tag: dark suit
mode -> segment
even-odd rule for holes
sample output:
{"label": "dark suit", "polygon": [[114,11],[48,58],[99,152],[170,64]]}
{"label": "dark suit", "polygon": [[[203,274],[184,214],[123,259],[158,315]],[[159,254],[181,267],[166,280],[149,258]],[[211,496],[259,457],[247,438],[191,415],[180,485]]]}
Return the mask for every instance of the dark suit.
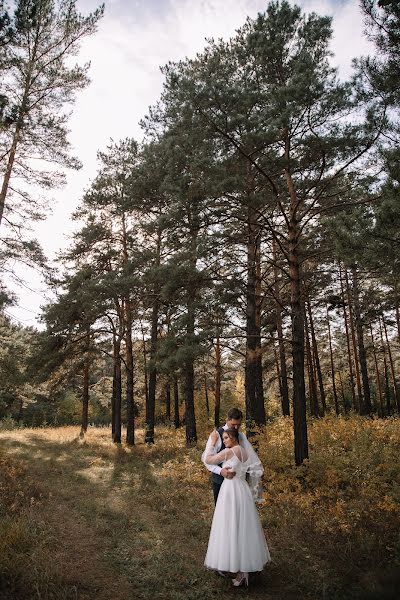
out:
{"label": "dark suit", "polygon": [[[221,486],[223,482],[224,478],[224,477],[218,474],[214,473],[212,473],[212,481],[214,498],[215,504],[216,504]],[[221,427],[217,429],[218,434],[221,440],[222,445],[219,451],[220,451],[226,448],[225,447],[222,437],[223,432],[225,431],[223,427]],[[222,462],[221,464],[217,466],[222,467]]]}

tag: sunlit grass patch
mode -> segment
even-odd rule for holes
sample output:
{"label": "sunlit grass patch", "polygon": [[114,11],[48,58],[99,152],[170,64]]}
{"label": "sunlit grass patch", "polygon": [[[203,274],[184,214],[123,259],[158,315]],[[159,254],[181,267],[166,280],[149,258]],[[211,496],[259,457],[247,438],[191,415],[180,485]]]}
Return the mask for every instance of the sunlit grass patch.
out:
{"label": "sunlit grass patch", "polygon": [[[135,447],[112,444],[110,428],[90,428],[84,439],[79,438],[79,428],[71,427],[4,432],[0,437],[6,452],[0,455],[7,464],[7,485],[2,488],[3,501],[10,510],[18,497],[9,526],[9,546],[22,559],[13,563],[14,582],[18,581],[21,595],[39,581],[42,599],[76,597],[100,600],[136,600],[231,598],[233,593],[229,583],[204,570],[203,563],[213,512],[213,503],[209,475],[200,460],[208,432],[205,427],[197,447],[186,449],[184,431],[161,425],[156,430],[155,445],[144,444],[144,430],[137,430]],[[386,590],[389,570],[399,564],[399,434],[398,419],[374,420],[355,417],[309,420],[310,459],[300,468],[294,467],[292,420],[281,418],[269,423],[258,435],[259,454],[265,467],[265,502],[258,510],[266,531],[273,560],[261,577],[253,576],[250,591],[235,590],[235,595],[245,595],[250,600],[261,598],[275,600],[365,600],[370,592]],[[33,556],[35,572],[19,575],[18,564],[24,564],[28,554]],[[52,568],[51,554],[57,555],[62,569]],[[3,565],[10,554],[3,547]],[[106,588],[114,581],[112,592]]]}

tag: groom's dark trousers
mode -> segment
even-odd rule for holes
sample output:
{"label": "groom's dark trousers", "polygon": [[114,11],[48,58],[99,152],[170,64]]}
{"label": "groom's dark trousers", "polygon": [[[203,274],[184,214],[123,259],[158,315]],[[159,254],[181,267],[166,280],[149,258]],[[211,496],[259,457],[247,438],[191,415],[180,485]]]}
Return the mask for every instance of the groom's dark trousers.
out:
{"label": "groom's dark trousers", "polygon": [[[212,474],[212,480],[214,499],[215,504],[216,504],[221,486],[224,479],[224,477],[220,475],[213,473]],[[221,439],[222,444],[220,449],[219,451],[225,449],[225,446],[222,439],[222,435],[224,431],[223,427],[219,427],[217,431]],[[222,463],[219,465],[217,466],[222,466]]]}

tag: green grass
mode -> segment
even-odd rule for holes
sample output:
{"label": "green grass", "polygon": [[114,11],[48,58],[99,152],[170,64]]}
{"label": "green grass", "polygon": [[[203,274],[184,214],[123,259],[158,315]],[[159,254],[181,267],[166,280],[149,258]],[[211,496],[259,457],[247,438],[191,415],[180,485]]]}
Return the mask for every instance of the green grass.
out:
{"label": "green grass", "polygon": [[[145,445],[139,431],[135,448],[113,446],[107,429],[91,429],[83,442],[78,439],[78,428],[68,428],[13,431],[0,433],[0,515],[3,519],[0,534],[0,597],[5,600],[60,600],[74,598],[81,600],[223,600],[242,597],[251,600],[338,600],[376,598],[389,599],[396,583],[399,551],[397,502],[399,485],[398,448],[398,422],[370,424],[356,420],[310,423],[310,441],[314,458],[300,470],[292,466],[290,422],[283,419],[270,425],[260,438],[260,453],[265,466],[266,503],[259,512],[267,533],[273,561],[262,574],[252,576],[249,590],[232,588],[231,583],[202,568],[214,508],[208,476],[200,462],[200,448],[184,449],[184,434],[164,426],[157,431],[157,443],[150,448]],[[335,439],[327,439],[334,427]],[[368,477],[366,490],[360,485]]]}

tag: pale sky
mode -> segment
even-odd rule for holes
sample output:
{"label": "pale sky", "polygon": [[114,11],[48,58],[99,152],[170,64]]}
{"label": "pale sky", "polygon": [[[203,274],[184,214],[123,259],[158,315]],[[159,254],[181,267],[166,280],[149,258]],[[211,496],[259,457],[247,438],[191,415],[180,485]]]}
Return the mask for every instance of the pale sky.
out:
{"label": "pale sky", "polygon": [[[141,139],[142,135],[138,122],[147,112],[148,106],[156,102],[161,92],[163,79],[159,67],[168,62],[191,57],[204,48],[206,38],[229,38],[245,21],[247,16],[254,17],[265,10],[268,2],[259,0],[106,0],[106,9],[97,34],[83,43],[78,62],[91,61],[91,85],[78,95],[70,122],[70,139],[76,155],[84,165],[80,172],[68,172],[66,187],[51,192],[52,214],[43,222],[36,224],[35,235],[40,241],[47,256],[53,259],[59,250],[68,246],[68,237],[76,225],[70,217],[97,172],[96,152],[105,149],[111,138],[116,141],[126,137]],[[323,15],[332,15],[334,34],[332,49],[335,55],[333,62],[339,69],[340,77],[345,78],[351,75],[351,59],[371,51],[363,33],[363,22],[358,0],[296,0],[307,13],[313,11]],[[46,303],[46,288],[37,273],[18,270],[30,289],[16,287],[7,282],[20,297],[18,305],[7,309],[7,313],[23,325],[37,325],[36,317],[40,312],[40,306]],[[77,0],[78,10],[86,15],[101,3],[94,0]]]}

